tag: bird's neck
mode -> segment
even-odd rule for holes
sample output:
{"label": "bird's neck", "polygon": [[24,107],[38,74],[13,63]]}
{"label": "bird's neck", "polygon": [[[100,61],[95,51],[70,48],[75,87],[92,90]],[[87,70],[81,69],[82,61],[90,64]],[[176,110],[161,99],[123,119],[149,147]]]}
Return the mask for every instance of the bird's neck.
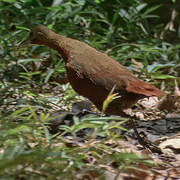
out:
{"label": "bird's neck", "polygon": [[43,42],[43,45],[45,45],[59,52],[66,63],[68,61],[68,57],[69,53],[68,48],[68,40],[69,38],[64,37],[66,36],[59,35],[55,33],[54,33],[52,34],[50,35],[52,36],[47,37],[47,41]]}

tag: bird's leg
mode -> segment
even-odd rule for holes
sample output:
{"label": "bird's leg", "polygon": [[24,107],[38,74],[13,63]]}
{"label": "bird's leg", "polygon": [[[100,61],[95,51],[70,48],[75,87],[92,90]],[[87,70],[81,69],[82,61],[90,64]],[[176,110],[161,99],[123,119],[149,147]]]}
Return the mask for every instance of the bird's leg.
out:
{"label": "bird's leg", "polygon": [[147,142],[145,142],[144,138],[140,135],[138,131],[135,123],[133,117],[130,117],[130,122],[131,120],[132,127],[137,138],[139,143],[140,144],[145,148],[149,148]]}
{"label": "bird's leg", "polygon": [[139,144],[141,144],[145,149],[149,149],[150,151],[155,153],[162,154],[162,151],[152,142],[147,139],[146,139],[140,135],[138,131],[135,123],[133,117],[130,118],[133,129],[138,140]]}

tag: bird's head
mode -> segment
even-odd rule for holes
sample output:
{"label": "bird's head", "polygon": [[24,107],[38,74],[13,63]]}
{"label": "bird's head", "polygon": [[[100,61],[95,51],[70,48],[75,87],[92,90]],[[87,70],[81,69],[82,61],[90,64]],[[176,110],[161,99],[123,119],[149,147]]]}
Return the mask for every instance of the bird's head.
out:
{"label": "bird's head", "polygon": [[49,30],[46,26],[40,25],[35,26],[34,29],[33,27],[29,33],[27,38],[25,39],[27,40],[25,40],[18,45],[18,49],[21,48],[26,47],[30,44],[34,44],[45,45],[47,44],[50,38],[53,33],[51,30]]}

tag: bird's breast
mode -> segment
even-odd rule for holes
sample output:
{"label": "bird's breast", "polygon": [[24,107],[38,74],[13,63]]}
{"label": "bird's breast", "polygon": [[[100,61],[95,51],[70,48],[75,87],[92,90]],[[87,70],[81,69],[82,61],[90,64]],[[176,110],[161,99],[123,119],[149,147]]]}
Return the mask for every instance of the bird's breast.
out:
{"label": "bird's breast", "polygon": [[73,66],[71,63],[67,63],[66,66],[67,76],[70,83],[73,89],[79,94],[89,99],[90,100],[97,106],[103,102],[107,96],[109,92],[104,86],[101,86],[97,84],[93,80],[94,77],[91,77],[90,75],[83,73],[85,72],[79,71],[75,68]]}

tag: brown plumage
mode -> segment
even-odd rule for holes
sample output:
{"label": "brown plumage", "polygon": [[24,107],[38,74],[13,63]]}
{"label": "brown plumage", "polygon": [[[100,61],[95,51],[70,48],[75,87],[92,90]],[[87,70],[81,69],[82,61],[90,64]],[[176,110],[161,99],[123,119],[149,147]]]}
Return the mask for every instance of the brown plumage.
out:
{"label": "brown plumage", "polygon": [[65,37],[57,34],[50,30],[46,27],[42,25],[38,25],[32,29],[27,39],[21,43],[19,47],[23,47],[27,44],[33,44],[44,45],[56,50],[60,53],[66,64],[67,77],[71,85],[76,92],[81,95],[87,98],[94,103],[99,110],[102,110],[102,106],[104,101],[115,84],[115,89],[114,93],[118,93],[121,97],[111,102],[106,110],[105,114],[117,115],[121,115],[123,112],[123,110],[128,108],[135,104],[138,100],[145,97],[156,96],[163,96],[166,94],[157,88],[142,81],[137,78],[129,71],[124,67],[117,62],[112,59],[105,54],[100,52],[86,44],[77,40]]}

